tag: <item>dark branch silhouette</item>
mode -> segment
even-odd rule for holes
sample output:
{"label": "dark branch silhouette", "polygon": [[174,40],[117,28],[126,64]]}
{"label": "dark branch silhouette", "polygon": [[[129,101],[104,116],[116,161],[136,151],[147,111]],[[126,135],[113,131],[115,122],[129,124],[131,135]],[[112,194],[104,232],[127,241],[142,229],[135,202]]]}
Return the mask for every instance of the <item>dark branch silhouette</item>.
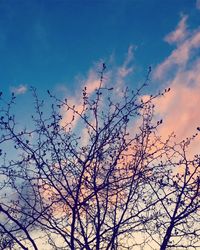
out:
{"label": "dark branch silhouette", "polygon": [[[147,98],[143,98],[143,91],[149,82],[150,67],[146,80],[142,86],[134,91],[126,89],[120,93],[115,92],[115,88],[105,86],[104,81],[105,63],[100,74],[100,83],[94,94],[88,94],[86,86],[82,92],[82,103],[81,108],[70,103],[67,99],[63,100],[58,98],[48,91],[49,97],[52,103],[50,111],[45,111],[45,102],[40,100],[35,89],[30,89],[33,93],[35,112],[32,118],[32,128],[20,130],[12,109],[16,98],[13,94],[10,101],[5,100],[0,92],[0,155],[1,159],[0,174],[0,221],[1,249],[40,249],[45,245],[45,249],[98,250],[141,249],[199,249],[199,232],[199,169],[200,159],[199,155],[193,156],[188,155],[188,149],[193,138],[188,139],[182,143],[174,142],[173,135],[163,142],[156,129],[163,123],[162,119],[156,120],[154,116],[154,100],[161,95],[165,95],[171,89],[167,89],[162,93],[152,95]],[[63,115],[68,117],[63,120]]]}

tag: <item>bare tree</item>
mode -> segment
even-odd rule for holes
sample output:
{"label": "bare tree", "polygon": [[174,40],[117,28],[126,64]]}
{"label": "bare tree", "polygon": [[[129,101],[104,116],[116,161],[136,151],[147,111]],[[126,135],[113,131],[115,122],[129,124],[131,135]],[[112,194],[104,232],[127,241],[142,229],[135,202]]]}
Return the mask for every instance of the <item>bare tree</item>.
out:
{"label": "bare tree", "polygon": [[157,170],[156,180],[148,180],[150,188],[158,199],[158,203],[151,209],[155,219],[150,222],[147,231],[150,235],[150,239],[156,242],[158,248],[160,245],[160,250],[171,249],[199,249],[200,229],[199,225],[200,219],[199,209],[200,207],[199,199],[200,195],[200,181],[199,177],[200,169],[200,156],[198,155],[192,156],[188,148],[197,134],[195,134],[192,138],[188,138],[180,143],[174,143],[167,146],[160,162],[154,169],[155,173]]}
{"label": "bare tree", "polygon": [[[89,250],[132,249],[145,249],[151,241],[157,241],[162,250],[179,244],[179,241],[169,243],[174,231],[177,227],[185,235],[190,235],[189,231],[185,231],[186,220],[196,222],[198,218],[194,218],[193,214],[197,215],[197,200],[199,192],[199,184],[196,180],[198,165],[198,157],[191,161],[181,161],[185,166],[188,164],[195,168],[188,176],[188,167],[184,178],[174,177],[175,154],[183,155],[180,151],[176,151],[176,145],[170,146],[170,139],[162,143],[156,132],[162,120],[157,122],[153,118],[153,112],[154,106],[152,102],[156,97],[170,90],[143,99],[143,90],[149,80],[149,72],[143,85],[135,91],[125,90],[116,97],[115,89],[104,86],[104,77],[105,65],[103,65],[100,78],[100,84],[93,95],[89,95],[85,87],[82,92],[82,104],[81,109],[76,107],[67,100],[60,100],[48,91],[49,96],[52,101],[51,112],[45,111],[45,103],[38,98],[36,90],[32,88],[34,99],[35,113],[32,117],[32,129],[19,130],[15,118],[12,114],[12,106],[15,101],[15,95],[11,96],[11,101],[7,102],[1,96],[0,140],[2,161],[1,170],[1,190],[0,215],[2,219],[0,223],[1,232],[12,241],[12,249],[42,249],[42,244],[46,244],[45,249],[85,249]],[[6,152],[10,147],[14,148],[13,158]],[[68,120],[63,124],[63,113],[68,114]],[[166,205],[170,198],[170,212]],[[160,217],[167,213],[166,221]],[[197,242],[197,231],[195,231],[194,237]],[[164,162],[158,165],[162,157]],[[184,200],[184,205],[179,204]]]}

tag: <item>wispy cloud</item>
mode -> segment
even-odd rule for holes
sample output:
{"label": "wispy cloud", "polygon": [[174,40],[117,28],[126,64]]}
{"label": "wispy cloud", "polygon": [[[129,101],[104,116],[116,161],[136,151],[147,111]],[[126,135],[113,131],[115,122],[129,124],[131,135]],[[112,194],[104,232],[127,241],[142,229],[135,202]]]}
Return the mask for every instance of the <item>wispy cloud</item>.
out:
{"label": "wispy cloud", "polygon": [[11,93],[12,92],[16,95],[21,95],[26,93],[27,91],[27,86],[25,85],[21,84],[18,86],[11,86],[10,89]]}
{"label": "wispy cloud", "polygon": [[123,63],[118,69],[118,76],[121,80],[127,76],[134,71],[132,70],[134,69],[132,64],[131,63],[134,57],[133,49],[134,51],[135,47],[132,45],[130,45],[128,49],[128,50],[127,54]]}
{"label": "wispy cloud", "polygon": [[154,79],[158,79],[160,80],[165,78],[167,74],[172,73],[171,70],[184,70],[184,69],[191,60],[193,56],[193,55],[200,47],[200,32],[199,28],[190,33],[189,37],[185,38],[181,43],[178,43],[176,47],[168,57],[160,64],[157,67],[154,74]]}
{"label": "wispy cloud", "polygon": [[[115,88],[115,92],[116,96],[121,94],[121,88],[123,88],[126,77],[132,73],[134,68],[132,63],[134,56],[134,49],[135,47],[131,45],[129,47],[124,60],[120,66],[119,64],[119,66],[106,71],[106,74],[104,75],[103,84],[108,84]],[[83,111],[83,102],[81,94],[80,96],[81,91],[79,90],[86,88],[86,90],[88,97],[89,97],[94,94],[96,89],[99,87],[100,83],[100,76],[97,69],[96,68],[92,68],[89,72],[87,77],[86,79],[82,85],[77,86],[77,93],[73,96],[71,96],[67,98],[68,102],[71,107],[74,105],[77,112],[80,113]],[[73,110],[62,109],[62,114],[63,118],[60,125],[64,126],[68,123],[73,120],[73,127],[76,127],[79,117],[75,114]],[[101,69],[102,65],[102,61],[101,63],[98,63],[97,68]]]}
{"label": "wispy cloud", "polygon": [[[88,74],[88,76],[84,83],[80,86],[78,86],[78,90],[76,94],[67,98],[68,102],[68,103],[72,108],[73,104],[75,108],[74,109],[79,113],[81,113],[83,108],[83,102],[81,94],[80,96],[81,91],[80,90],[85,88],[87,93],[88,97],[92,95],[94,92],[99,86],[100,82],[99,77],[97,73],[94,69],[91,69]],[[64,126],[68,123],[73,120],[73,127],[75,127],[77,123],[79,118],[78,115],[75,114],[73,110],[69,109],[69,110],[64,108],[63,110],[62,108],[62,114],[63,118],[61,122],[61,125]]]}
{"label": "wispy cloud", "polygon": [[[178,140],[182,140],[187,137],[191,136],[197,132],[196,128],[200,126],[200,113],[199,109],[200,105],[200,58],[199,54],[200,46],[200,28],[188,31],[187,35],[181,35],[181,39],[175,36],[177,29],[168,35],[166,41],[178,41],[177,46],[165,60],[158,65],[155,71],[154,78],[158,80],[161,84],[171,88],[171,92],[166,95],[166,96],[158,98],[156,102],[156,114],[163,117],[165,122],[159,129],[160,134],[164,137],[170,134],[171,132],[175,132]],[[185,30],[187,18],[183,16],[177,27],[180,29]],[[192,150],[195,152],[199,146],[199,142],[196,141]]]}
{"label": "wispy cloud", "polygon": [[183,15],[179,23],[178,24],[176,29],[170,33],[164,38],[165,40],[166,41],[171,44],[171,43],[175,43],[183,41],[188,34],[186,23],[188,17],[187,15]]}

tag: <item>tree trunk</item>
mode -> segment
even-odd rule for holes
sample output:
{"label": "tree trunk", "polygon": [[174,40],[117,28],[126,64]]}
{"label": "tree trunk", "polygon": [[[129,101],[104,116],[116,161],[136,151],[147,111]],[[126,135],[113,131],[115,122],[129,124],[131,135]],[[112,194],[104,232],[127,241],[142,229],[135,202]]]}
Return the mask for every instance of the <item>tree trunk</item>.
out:
{"label": "tree trunk", "polygon": [[167,248],[168,243],[171,237],[171,233],[173,229],[174,225],[175,224],[171,224],[168,228],[166,232],[165,236],[161,245],[160,250],[166,250]]}

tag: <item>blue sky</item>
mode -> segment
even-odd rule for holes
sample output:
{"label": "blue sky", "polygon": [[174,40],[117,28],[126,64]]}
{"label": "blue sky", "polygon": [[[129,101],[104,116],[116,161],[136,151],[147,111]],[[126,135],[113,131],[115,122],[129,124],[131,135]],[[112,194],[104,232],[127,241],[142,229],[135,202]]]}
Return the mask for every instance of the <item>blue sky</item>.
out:
{"label": "blue sky", "polygon": [[[46,90],[49,89],[62,97],[69,96],[76,105],[80,97],[77,93],[84,84],[88,85],[92,94],[96,83],[95,79],[98,68],[96,63],[100,61],[106,61],[108,71],[112,77],[111,84],[128,83],[133,88],[143,81],[149,64],[153,68],[152,82],[149,91],[171,86],[174,92],[164,100],[159,100],[157,114],[162,115],[166,120],[167,127],[172,129],[163,133],[170,133],[175,124],[175,130],[180,131],[182,135],[193,133],[195,127],[200,125],[200,120],[190,116],[200,117],[199,110],[195,107],[200,107],[200,97],[195,94],[200,92],[200,0],[92,0],[0,0],[0,89],[6,97],[14,91],[18,97],[18,105],[13,112],[20,114],[23,120],[27,120],[27,115],[31,109],[30,94],[28,90],[30,86],[36,87],[41,98],[46,98]],[[174,123],[174,117],[186,119],[180,123]],[[186,104],[191,102],[192,97],[193,105],[187,106]],[[194,128],[189,126],[193,120]]]}
{"label": "blue sky", "polygon": [[163,37],[175,27],[182,12],[190,15],[190,25],[197,25],[200,21],[199,11],[195,7],[196,1],[190,0],[169,0],[165,1],[159,0],[111,0],[107,1],[103,0],[86,0],[82,1],[62,0],[50,0],[46,1],[32,0],[0,0],[0,85],[4,92],[9,90],[13,86],[18,86],[21,84],[28,86],[33,85],[40,89],[54,88],[59,84],[65,84],[69,87],[73,88],[76,84],[75,80],[77,75],[85,75],[95,62],[101,59],[108,61],[110,55],[115,55],[115,63],[121,63],[128,47],[132,44],[136,46],[135,59],[138,74],[151,65],[159,63],[169,52],[171,48],[163,41]]}

